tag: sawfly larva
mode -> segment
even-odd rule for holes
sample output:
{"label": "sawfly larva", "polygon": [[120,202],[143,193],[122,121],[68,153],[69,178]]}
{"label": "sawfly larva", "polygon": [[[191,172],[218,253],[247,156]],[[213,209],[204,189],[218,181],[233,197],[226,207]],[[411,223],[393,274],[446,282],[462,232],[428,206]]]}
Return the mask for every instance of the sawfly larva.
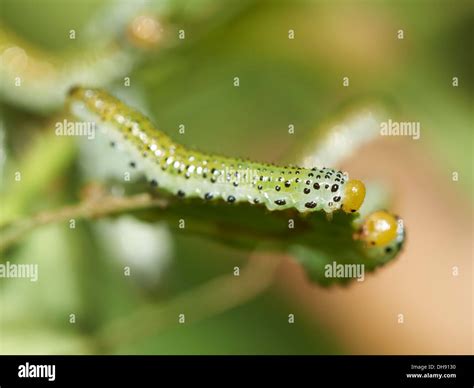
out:
{"label": "sawfly larva", "polygon": [[174,142],[164,133],[156,129],[149,119],[103,91],[95,89],[73,88],[69,95],[70,111],[80,119],[97,123],[109,137],[112,145],[121,144],[131,157],[131,166],[142,169],[152,185],[160,187],[181,197],[199,197],[206,201],[221,198],[230,203],[246,201],[254,204],[262,203],[270,210],[294,208],[301,212],[309,212],[322,210],[329,214],[340,209],[346,212],[356,212],[362,204],[365,196],[365,186],[360,180],[351,180],[347,173],[324,167],[307,169],[293,166],[281,166],[207,154],[188,149]]}
{"label": "sawfly larva", "polygon": [[[124,148],[130,158],[130,166],[143,171],[152,186],[161,188],[180,197],[198,197],[205,201],[223,200],[229,203],[246,202],[265,205],[269,211],[293,208],[302,213],[321,211],[329,214],[339,210],[349,213],[355,213],[362,206],[365,196],[365,186],[363,182],[349,178],[348,173],[325,167],[304,168],[293,166],[282,166],[208,154],[189,149],[175,142],[164,133],[158,130],[147,117],[102,90],[78,87],[70,91],[68,99],[69,108],[72,114],[82,121],[95,122],[108,137],[111,146]],[[398,250],[404,235],[403,229],[397,221],[396,217],[384,211],[374,213],[365,220],[358,237],[378,252],[387,248]]]}

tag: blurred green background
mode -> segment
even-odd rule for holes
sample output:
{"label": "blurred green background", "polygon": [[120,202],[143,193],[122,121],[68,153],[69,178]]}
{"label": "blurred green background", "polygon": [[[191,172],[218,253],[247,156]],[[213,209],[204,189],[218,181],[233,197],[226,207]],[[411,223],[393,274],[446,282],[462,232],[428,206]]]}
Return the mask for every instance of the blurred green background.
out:
{"label": "blurred green background", "polygon": [[[472,197],[472,153],[459,150],[472,144],[472,58],[473,14],[470,2],[426,1],[403,2],[373,1],[356,2],[296,1],[205,1],[163,1],[162,6],[171,11],[162,18],[177,29],[185,29],[187,39],[145,54],[123,44],[129,55],[141,57],[130,74],[131,88],[124,91],[122,78],[104,87],[115,90],[147,112],[162,129],[185,144],[207,151],[274,162],[295,160],[295,152],[327,119],[336,120],[346,108],[371,100],[384,105],[397,119],[422,122],[422,144],[445,175],[459,170],[463,177],[459,184],[463,202]],[[116,221],[80,221],[74,230],[67,223],[39,228],[6,253],[2,260],[40,264],[40,279],[37,283],[1,279],[0,305],[1,353],[85,353],[192,354],[339,354],[348,351],[337,330],[319,322],[272,287],[242,305],[188,325],[171,325],[162,331],[146,333],[131,343],[103,346],[95,334],[119,317],[127,316],[146,304],[163,302],[247,263],[248,256],[207,239],[184,236],[162,224],[150,226],[128,218],[121,229]],[[94,179],[100,179],[87,164],[85,153],[72,139],[57,139],[47,122],[62,110],[28,109],[4,98],[2,105],[2,211],[15,218],[77,201],[81,186]],[[100,11],[124,7],[125,1],[47,1],[2,0],[1,24],[49,56],[63,60],[80,52],[83,56],[109,34],[105,27],[97,42],[80,34],[92,21],[100,25]],[[123,277],[123,267],[141,255],[113,250],[118,240],[144,228],[151,238],[163,241],[134,268],[132,277]],[[11,176],[19,168],[35,177],[16,190]],[[69,40],[68,31],[73,27],[79,32],[76,41]],[[287,135],[290,122],[297,129],[294,136]],[[350,87],[342,87],[342,77],[350,77]],[[295,324],[287,324],[290,312],[297,316]],[[186,124],[185,136],[178,133],[179,124]],[[295,40],[288,39],[288,29],[295,30]],[[459,87],[452,87],[452,77],[459,77]],[[404,40],[396,39],[399,29],[404,30]],[[70,314],[76,314],[76,324],[69,324]],[[233,87],[234,76],[240,79],[240,87]],[[120,34],[114,38],[120,42],[125,38]]]}

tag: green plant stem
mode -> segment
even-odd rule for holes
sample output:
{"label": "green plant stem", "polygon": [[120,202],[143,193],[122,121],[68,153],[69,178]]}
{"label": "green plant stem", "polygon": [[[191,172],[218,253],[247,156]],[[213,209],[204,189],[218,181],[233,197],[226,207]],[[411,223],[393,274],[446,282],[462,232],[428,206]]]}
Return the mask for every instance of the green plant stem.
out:
{"label": "green plant stem", "polygon": [[97,199],[84,201],[78,204],[64,207],[57,210],[43,212],[28,218],[17,221],[5,227],[0,240],[0,252],[4,250],[21,239],[23,236],[39,226],[65,221],[72,219],[99,218],[108,215],[125,211],[152,207],[165,208],[168,202],[161,198],[155,198],[150,195],[145,193],[136,195],[129,197],[122,197],[108,196]]}
{"label": "green plant stem", "polygon": [[[98,339],[102,349],[108,351],[135,341],[141,338],[146,338],[151,335],[181,324],[188,325],[216,315],[249,301],[266,290],[273,282],[276,273],[284,257],[283,255],[276,255],[265,253],[253,253],[246,267],[240,272],[240,276],[228,275],[221,276],[191,290],[187,291],[167,302],[146,306],[131,315],[115,321],[101,329],[98,334]],[[180,314],[184,315],[184,322],[179,322]]]}

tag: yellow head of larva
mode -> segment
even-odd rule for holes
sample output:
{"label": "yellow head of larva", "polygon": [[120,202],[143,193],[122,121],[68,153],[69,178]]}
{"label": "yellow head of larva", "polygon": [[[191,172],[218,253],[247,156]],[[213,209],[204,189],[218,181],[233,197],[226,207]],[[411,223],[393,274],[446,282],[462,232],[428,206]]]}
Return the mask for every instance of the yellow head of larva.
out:
{"label": "yellow head of larva", "polygon": [[342,204],[342,210],[348,213],[352,213],[357,211],[362,205],[364,201],[366,193],[366,189],[364,183],[358,180],[354,180],[350,179],[346,184],[344,190],[344,198]]}
{"label": "yellow head of larva", "polygon": [[393,215],[383,210],[381,211],[377,211],[369,215],[365,220],[362,229],[361,238],[369,244],[373,246],[384,246],[392,242],[397,236],[397,229],[398,225],[397,218]]}
{"label": "yellow head of larva", "polygon": [[149,14],[142,14],[133,18],[128,27],[127,34],[128,39],[134,46],[145,49],[152,49],[157,47],[162,41],[164,37],[163,34],[163,28],[160,20],[153,15]]}

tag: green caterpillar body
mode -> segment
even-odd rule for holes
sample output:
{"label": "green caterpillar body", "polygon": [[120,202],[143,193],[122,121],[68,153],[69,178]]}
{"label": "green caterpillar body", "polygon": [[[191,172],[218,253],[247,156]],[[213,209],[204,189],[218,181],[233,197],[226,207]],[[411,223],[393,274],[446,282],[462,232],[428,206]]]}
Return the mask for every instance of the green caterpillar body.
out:
{"label": "green caterpillar body", "polygon": [[328,168],[314,168],[310,169],[290,166],[284,167],[207,154],[188,149],[174,142],[164,133],[156,129],[148,118],[101,90],[80,88],[74,88],[69,95],[69,107],[72,113],[83,121],[96,122],[109,138],[112,146],[123,148],[130,156],[130,165],[143,171],[151,183],[181,197],[199,197],[205,200],[214,200],[220,198],[230,203],[246,201],[255,204],[263,204],[270,210],[294,208],[301,212],[306,212],[322,210],[331,213],[341,208],[345,193],[345,186],[349,178],[347,173]]}

